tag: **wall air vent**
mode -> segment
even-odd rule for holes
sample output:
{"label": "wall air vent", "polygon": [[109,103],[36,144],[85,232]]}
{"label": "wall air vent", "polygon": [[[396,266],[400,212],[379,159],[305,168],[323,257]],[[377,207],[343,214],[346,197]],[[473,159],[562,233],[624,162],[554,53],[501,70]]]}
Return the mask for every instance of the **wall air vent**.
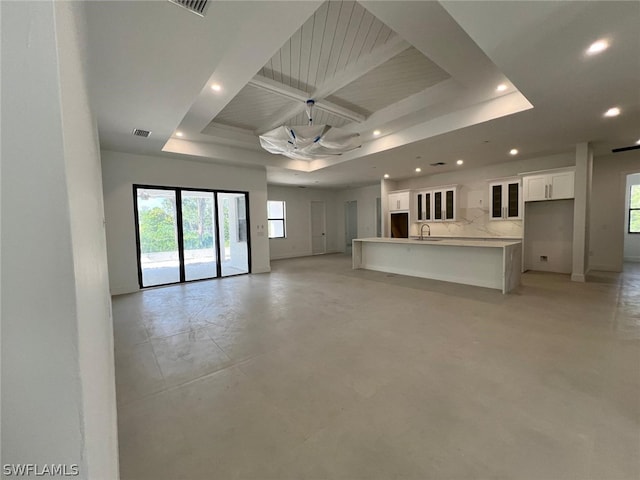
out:
{"label": "wall air vent", "polygon": [[169,0],[170,2],[183,7],[192,12],[198,15],[203,17],[209,0]]}
{"label": "wall air vent", "polygon": [[435,167],[440,166],[442,166],[446,164],[445,162],[438,162],[434,163],[431,163],[430,165]]}
{"label": "wall air vent", "polygon": [[140,129],[134,129],[132,133],[135,136],[137,136],[145,138],[149,137],[151,133],[152,132]]}

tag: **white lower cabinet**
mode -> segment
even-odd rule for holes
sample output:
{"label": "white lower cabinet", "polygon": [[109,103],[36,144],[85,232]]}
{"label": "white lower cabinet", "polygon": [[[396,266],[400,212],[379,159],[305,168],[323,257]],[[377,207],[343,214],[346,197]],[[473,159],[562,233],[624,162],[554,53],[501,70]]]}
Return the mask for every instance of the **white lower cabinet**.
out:
{"label": "white lower cabinet", "polygon": [[551,172],[525,176],[523,178],[524,201],[536,201],[553,200],[574,198],[574,178],[575,174],[573,170],[563,170],[565,171]]}

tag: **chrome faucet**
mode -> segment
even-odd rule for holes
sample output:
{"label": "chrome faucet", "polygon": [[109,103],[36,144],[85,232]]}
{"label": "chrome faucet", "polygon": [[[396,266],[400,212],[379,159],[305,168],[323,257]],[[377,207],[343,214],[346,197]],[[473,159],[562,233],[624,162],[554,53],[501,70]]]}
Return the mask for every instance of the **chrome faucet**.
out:
{"label": "chrome faucet", "polygon": [[426,226],[428,229],[428,236],[430,236],[430,227],[428,224],[424,223],[423,223],[421,227],[420,234],[420,240],[423,240],[424,236],[424,227]]}

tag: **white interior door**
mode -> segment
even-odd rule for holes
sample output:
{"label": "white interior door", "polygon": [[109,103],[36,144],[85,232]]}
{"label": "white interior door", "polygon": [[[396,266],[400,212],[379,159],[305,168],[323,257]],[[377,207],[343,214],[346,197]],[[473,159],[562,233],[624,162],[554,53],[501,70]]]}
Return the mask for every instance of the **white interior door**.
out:
{"label": "white interior door", "polygon": [[311,201],[311,227],[312,249],[312,254],[322,254],[326,253],[326,218],[325,203],[321,201]]}

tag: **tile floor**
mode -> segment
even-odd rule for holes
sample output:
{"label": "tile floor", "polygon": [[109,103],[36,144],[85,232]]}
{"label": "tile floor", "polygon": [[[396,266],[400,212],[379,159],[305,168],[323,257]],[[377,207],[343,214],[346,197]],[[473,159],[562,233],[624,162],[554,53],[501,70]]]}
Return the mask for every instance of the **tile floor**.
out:
{"label": "tile floor", "polygon": [[232,479],[636,479],[640,478],[640,265],[621,274],[593,274],[588,284],[571,283],[565,275],[526,273],[518,293],[504,296],[497,291],[367,271],[351,271],[350,258],[340,254],[272,262],[272,274],[249,275],[151,290],[113,298],[121,476],[123,480]]}

